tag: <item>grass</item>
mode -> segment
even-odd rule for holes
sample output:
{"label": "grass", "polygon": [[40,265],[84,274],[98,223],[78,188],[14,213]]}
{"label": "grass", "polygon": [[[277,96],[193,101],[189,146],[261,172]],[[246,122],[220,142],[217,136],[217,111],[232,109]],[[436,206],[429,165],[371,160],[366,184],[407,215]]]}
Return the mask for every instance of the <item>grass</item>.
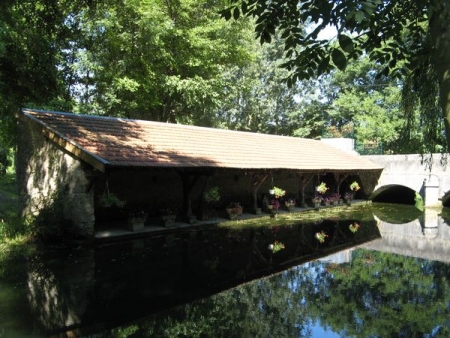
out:
{"label": "grass", "polygon": [[0,177],[0,219],[3,219],[14,216],[17,216],[18,207],[17,188],[15,177],[14,173],[8,171],[4,177]]}
{"label": "grass", "polygon": [[295,212],[278,214],[274,219],[269,216],[243,220],[236,220],[219,223],[218,226],[235,227],[256,227],[279,226],[287,226],[296,224],[316,222],[325,219],[339,218],[340,219],[353,219],[361,221],[368,221],[373,220],[373,215],[371,206],[364,203],[358,203],[360,204],[355,204],[350,207],[344,205],[331,208],[322,208],[318,210],[311,210],[299,212]]}
{"label": "grass", "polygon": [[[30,236],[26,234],[25,227],[18,214],[18,203],[17,188],[14,170],[13,168],[8,168],[6,175],[0,178],[0,266],[3,266],[6,260],[16,260],[29,255],[35,252],[36,248],[34,245],[30,245],[32,241]],[[0,276],[3,270],[0,269]]]}

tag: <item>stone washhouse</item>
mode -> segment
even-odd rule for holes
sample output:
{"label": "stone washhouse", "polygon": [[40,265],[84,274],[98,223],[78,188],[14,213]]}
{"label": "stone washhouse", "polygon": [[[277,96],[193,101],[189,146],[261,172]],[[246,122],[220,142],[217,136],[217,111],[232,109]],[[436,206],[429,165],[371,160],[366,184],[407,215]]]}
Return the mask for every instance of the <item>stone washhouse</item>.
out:
{"label": "stone washhouse", "polygon": [[[18,143],[16,165],[20,210],[23,216],[38,217],[47,215],[52,211],[59,212],[61,219],[60,225],[65,236],[92,240],[99,223],[121,220],[127,214],[142,210],[150,216],[157,216],[161,211],[170,209],[180,220],[192,223],[201,207],[201,198],[204,192],[213,187],[217,187],[220,193],[220,201],[214,206],[218,209],[225,208],[229,203],[239,201],[247,212],[257,212],[261,196],[274,186],[286,189],[286,198],[295,198],[299,206],[304,206],[310,202],[315,193],[315,185],[325,181],[332,191],[342,191],[348,182],[357,180],[361,187],[359,193],[361,198],[367,197],[373,190],[382,171],[382,167],[360,156],[337,149],[323,142],[315,140],[148,121],[27,109],[22,109],[18,116]],[[119,197],[124,204],[119,212],[105,212],[99,202],[106,193]]]}

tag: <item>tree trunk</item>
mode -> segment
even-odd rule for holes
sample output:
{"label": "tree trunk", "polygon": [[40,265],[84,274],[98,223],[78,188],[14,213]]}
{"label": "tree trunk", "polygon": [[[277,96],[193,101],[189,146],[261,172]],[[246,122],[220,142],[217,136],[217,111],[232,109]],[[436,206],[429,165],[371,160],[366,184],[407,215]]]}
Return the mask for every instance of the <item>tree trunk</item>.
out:
{"label": "tree trunk", "polygon": [[433,1],[431,6],[433,7],[434,12],[429,21],[429,28],[434,49],[434,55],[437,75],[439,80],[440,102],[444,119],[446,142],[448,151],[450,148],[450,14],[450,0],[442,0],[440,1]]}

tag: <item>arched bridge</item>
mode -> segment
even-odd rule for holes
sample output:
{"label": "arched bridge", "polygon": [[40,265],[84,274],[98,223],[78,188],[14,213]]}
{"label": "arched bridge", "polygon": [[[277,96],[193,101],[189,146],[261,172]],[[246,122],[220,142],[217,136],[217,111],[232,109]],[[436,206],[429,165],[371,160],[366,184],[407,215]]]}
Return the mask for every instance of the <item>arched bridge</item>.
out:
{"label": "arched bridge", "polygon": [[373,192],[369,198],[373,200],[389,195],[396,196],[400,199],[406,196],[414,201],[415,193],[418,193],[423,197],[425,207],[450,206],[450,163],[447,163],[448,154],[429,154],[425,155],[415,154],[410,154],[406,155],[366,155],[364,157],[384,167],[383,171]]}

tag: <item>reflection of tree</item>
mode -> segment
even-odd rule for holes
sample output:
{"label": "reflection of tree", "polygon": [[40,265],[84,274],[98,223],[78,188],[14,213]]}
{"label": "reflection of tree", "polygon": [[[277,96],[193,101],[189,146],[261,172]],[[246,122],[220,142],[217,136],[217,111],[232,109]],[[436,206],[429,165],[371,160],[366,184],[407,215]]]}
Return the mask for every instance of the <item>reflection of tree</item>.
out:
{"label": "reflection of tree", "polygon": [[429,262],[418,259],[376,252],[358,250],[354,252],[352,265],[332,265],[325,269],[320,269],[311,274],[311,270],[301,271],[301,274],[310,274],[306,282],[315,286],[309,288],[309,292],[303,294],[308,304],[308,313],[314,318],[331,327],[335,332],[339,332],[345,336],[371,337],[386,337],[390,336],[407,337],[421,336],[437,331],[440,336],[449,336],[448,320],[450,312],[448,307],[450,303],[450,288],[446,279],[450,272],[450,267],[437,262]]}
{"label": "reflection of tree", "polygon": [[122,337],[124,330],[130,330],[138,336],[149,337],[305,337],[310,335],[305,329],[302,318],[306,318],[305,309],[302,302],[300,293],[292,293],[291,278],[286,274],[279,274],[270,278],[262,279],[196,302],[178,307],[169,313],[165,312],[151,317],[127,327],[113,330],[96,337]]}
{"label": "reflection of tree", "polygon": [[450,273],[450,266],[437,262],[429,262],[418,259],[358,249],[353,252],[353,260],[351,264],[333,264],[316,261],[288,270],[282,273],[235,288],[203,300],[180,306],[173,310],[144,319],[129,326],[116,329],[102,334],[97,337],[123,337],[125,331],[144,337],[225,337],[310,337],[312,332],[308,325],[312,322],[320,321],[322,325],[345,337],[421,337],[428,334],[432,337],[450,337],[449,321],[450,287],[446,278]]}

